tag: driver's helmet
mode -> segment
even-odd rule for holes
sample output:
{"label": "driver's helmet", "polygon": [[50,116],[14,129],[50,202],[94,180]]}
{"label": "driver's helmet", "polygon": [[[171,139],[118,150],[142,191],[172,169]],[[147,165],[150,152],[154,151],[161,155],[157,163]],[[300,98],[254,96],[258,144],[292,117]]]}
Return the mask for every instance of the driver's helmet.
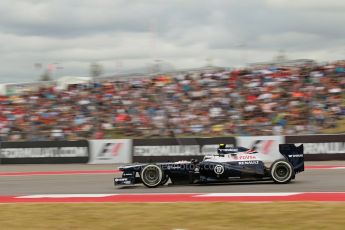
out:
{"label": "driver's helmet", "polygon": [[226,148],[226,144],[219,144],[217,152],[220,154],[224,152],[221,150]]}
{"label": "driver's helmet", "polygon": [[227,144],[219,144],[219,147],[217,148],[221,149],[225,149],[226,145]]}

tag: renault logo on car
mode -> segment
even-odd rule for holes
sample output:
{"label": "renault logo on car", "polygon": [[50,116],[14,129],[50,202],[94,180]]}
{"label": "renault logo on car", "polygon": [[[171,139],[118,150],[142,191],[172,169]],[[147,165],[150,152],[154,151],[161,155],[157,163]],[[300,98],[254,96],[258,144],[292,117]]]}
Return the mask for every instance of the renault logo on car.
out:
{"label": "renault logo on car", "polygon": [[224,167],[221,165],[216,165],[214,169],[214,172],[219,175],[224,173]]}

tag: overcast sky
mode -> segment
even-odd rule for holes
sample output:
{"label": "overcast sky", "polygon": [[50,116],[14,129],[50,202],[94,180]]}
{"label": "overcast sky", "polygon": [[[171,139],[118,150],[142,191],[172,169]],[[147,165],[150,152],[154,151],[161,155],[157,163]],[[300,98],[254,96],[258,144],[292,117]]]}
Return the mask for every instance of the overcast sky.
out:
{"label": "overcast sky", "polygon": [[[272,60],[281,49],[288,58],[310,58],[321,61],[345,59],[345,0],[215,0],[209,1],[189,0],[37,0],[1,0],[0,5],[0,82],[28,82],[36,80],[47,67],[49,63],[58,63],[59,68],[51,72],[54,78],[67,75],[88,76],[90,62],[97,62],[103,65],[106,74],[121,72],[133,69],[144,69],[155,60],[161,60],[178,69],[204,66],[211,61],[213,65],[231,67],[253,62]],[[42,63],[41,68],[34,63]]]}

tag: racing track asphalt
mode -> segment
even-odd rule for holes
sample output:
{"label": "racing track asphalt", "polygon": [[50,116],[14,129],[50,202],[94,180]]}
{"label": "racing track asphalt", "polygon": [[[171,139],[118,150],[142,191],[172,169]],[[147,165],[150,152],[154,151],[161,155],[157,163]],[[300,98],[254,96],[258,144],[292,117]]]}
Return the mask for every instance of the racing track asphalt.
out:
{"label": "racing track asphalt", "polygon": [[[233,183],[218,185],[187,185],[183,186],[171,185],[164,186],[153,189],[149,189],[141,185],[122,187],[114,187],[113,182],[114,174],[84,174],[78,175],[74,174],[56,175],[37,175],[15,176],[0,176],[0,195],[21,195],[44,194],[101,194],[146,193],[247,193],[270,192],[345,192],[345,169],[311,169],[297,175],[295,180],[289,184],[279,185],[271,182],[241,183]],[[111,170],[117,168],[113,165],[84,165],[75,164],[71,165],[0,165],[0,172],[20,172],[43,171],[93,170]],[[327,161],[329,162],[307,162],[306,165],[340,165],[345,166],[345,162]]]}

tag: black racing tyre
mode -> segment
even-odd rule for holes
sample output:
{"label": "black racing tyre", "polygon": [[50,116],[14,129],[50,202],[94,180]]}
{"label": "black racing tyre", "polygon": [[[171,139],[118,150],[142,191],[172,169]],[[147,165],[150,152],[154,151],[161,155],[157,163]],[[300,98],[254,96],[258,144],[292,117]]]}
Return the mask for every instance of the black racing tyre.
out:
{"label": "black racing tyre", "polygon": [[290,163],[284,160],[280,160],[275,162],[274,162],[271,168],[271,176],[274,182],[277,183],[283,184],[285,183],[289,183],[293,177],[294,176],[294,172],[292,167]]}
{"label": "black racing tyre", "polygon": [[158,166],[154,164],[151,164],[147,165],[141,170],[140,175],[142,182],[146,187],[153,188],[159,186],[164,178],[163,177],[163,173],[162,169]]}
{"label": "black racing tyre", "polygon": [[169,176],[165,174],[164,173],[162,180],[160,184],[163,185],[165,185],[168,181],[169,180]]}

